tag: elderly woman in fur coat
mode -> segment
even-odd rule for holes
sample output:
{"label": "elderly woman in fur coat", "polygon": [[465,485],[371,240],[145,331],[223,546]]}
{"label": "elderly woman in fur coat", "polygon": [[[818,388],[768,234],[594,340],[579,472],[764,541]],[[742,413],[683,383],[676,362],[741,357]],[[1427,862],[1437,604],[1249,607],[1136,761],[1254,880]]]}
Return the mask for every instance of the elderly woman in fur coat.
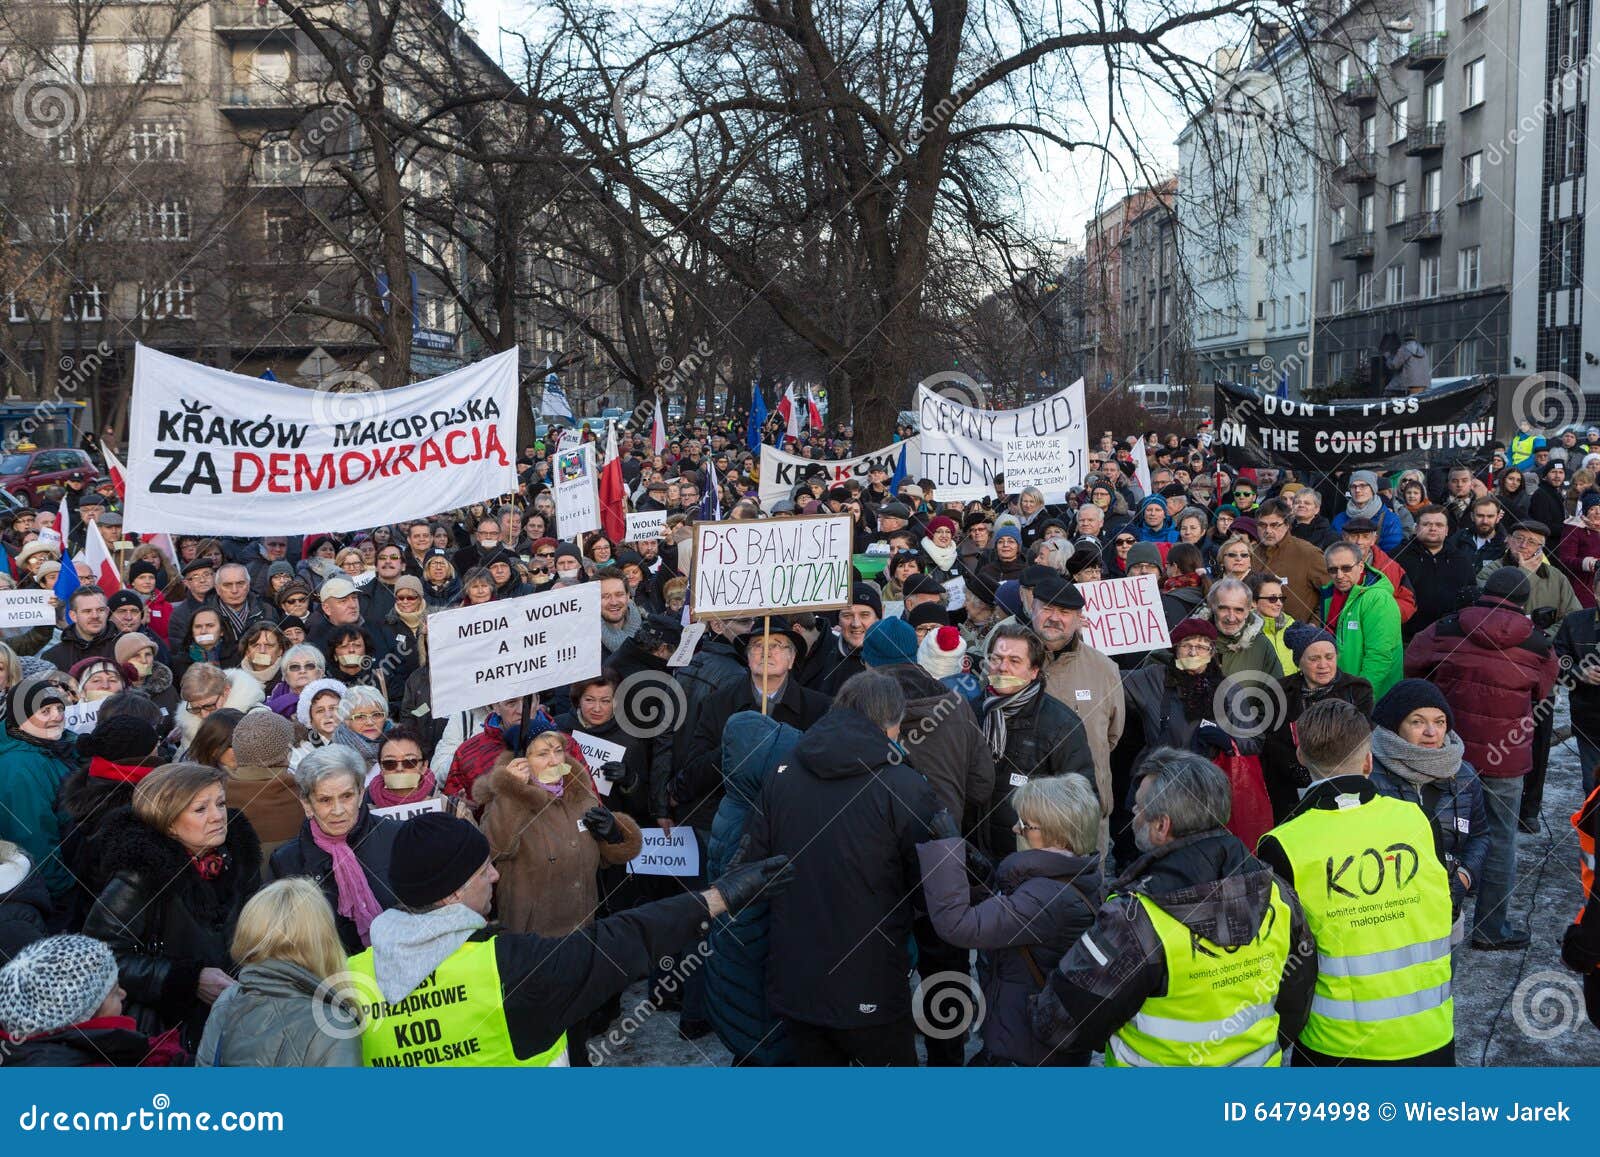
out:
{"label": "elderly woman in fur coat", "polygon": [[489,840],[499,879],[495,892],[498,920],[508,931],[560,938],[595,921],[600,903],[597,874],[602,865],[621,865],[637,856],[643,844],[639,827],[630,817],[603,807],[588,771],[572,759],[563,733],[546,729],[531,737],[521,757],[509,750],[501,755],[492,772],[472,784],[474,801],[484,805],[480,826]]}

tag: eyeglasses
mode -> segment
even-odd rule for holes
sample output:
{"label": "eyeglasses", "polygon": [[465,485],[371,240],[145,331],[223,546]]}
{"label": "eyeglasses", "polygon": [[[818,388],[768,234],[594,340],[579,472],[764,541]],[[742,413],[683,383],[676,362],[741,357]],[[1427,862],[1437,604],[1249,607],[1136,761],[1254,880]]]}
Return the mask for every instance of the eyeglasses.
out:
{"label": "eyeglasses", "polygon": [[1284,602],[1284,595],[1257,595],[1257,602],[1280,603]]}
{"label": "eyeglasses", "polygon": [[391,772],[403,770],[407,771],[414,770],[422,763],[420,756],[409,756],[402,758],[387,757],[379,760],[379,765],[382,770]]}
{"label": "eyeglasses", "polygon": [[537,551],[535,557],[542,559],[554,559],[555,555],[555,551]]}
{"label": "eyeglasses", "polygon": [[317,665],[310,663],[291,663],[286,666],[286,671],[290,673],[308,673],[320,670]]}
{"label": "eyeglasses", "polygon": [[396,603],[412,603],[422,601],[420,596],[413,593],[400,593],[395,596]]}
{"label": "eyeglasses", "polygon": [[1331,573],[1339,574],[1357,572],[1362,568],[1360,564],[1337,565],[1329,564],[1328,568]]}
{"label": "eyeglasses", "polygon": [[1012,826],[1013,832],[1020,834],[1029,831],[1042,831],[1042,827],[1038,825],[1029,824],[1019,818]]}
{"label": "eyeglasses", "polygon": [[200,703],[190,702],[188,705],[191,713],[199,716],[203,716],[212,712],[217,709],[219,703],[219,699],[212,699],[211,701]]}
{"label": "eyeglasses", "polygon": [[369,711],[353,713],[348,717],[350,721],[361,723],[382,722],[386,717],[385,712]]}

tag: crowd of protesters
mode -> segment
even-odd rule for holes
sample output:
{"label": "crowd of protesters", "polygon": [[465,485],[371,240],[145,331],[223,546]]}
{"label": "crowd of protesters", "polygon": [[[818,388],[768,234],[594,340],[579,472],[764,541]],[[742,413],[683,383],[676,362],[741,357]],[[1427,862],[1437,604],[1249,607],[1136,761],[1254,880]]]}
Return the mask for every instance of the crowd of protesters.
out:
{"label": "crowd of protesters", "polygon": [[[558,539],[545,442],[523,448],[515,494],[422,520],[352,532],[143,542],[124,535],[115,485],[75,482],[0,520],[0,585],[59,591],[63,565],[79,578],[52,626],[0,633],[0,1065],[602,1063],[633,981],[689,1041],[715,1032],[740,1064],[1343,1064],[1452,1062],[1451,952],[1523,948],[1534,930],[1516,887],[1517,837],[1538,826],[1559,688],[1566,691],[1586,794],[1600,765],[1600,429],[1496,445],[1488,467],[1309,477],[1221,462],[1208,430],[1146,439],[1147,493],[1126,438],[1096,437],[1084,485],[1056,502],[1031,487],[961,502],[887,465],[838,479],[817,466],[777,500],[760,501],[758,455],[782,430],[749,431],[741,414],[680,425],[663,450],[625,434],[618,449],[631,509],[667,512],[660,540]],[[580,583],[599,583],[603,671],[578,683],[436,719],[428,707],[430,614]],[[857,569],[845,609],[710,623],[687,663],[668,665],[684,636],[690,534],[696,520],[848,515]],[[452,1050],[399,1054],[370,1029],[448,971],[499,1008],[497,1033]],[[1171,647],[1107,657],[1084,638],[1085,584],[1145,575],[1158,584]],[[704,860],[693,878],[630,874],[645,829],[692,828]],[[930,1023],[934,983],[981,985],[985,1014],[971,1035]],[[1409,894],[1405,919],[1381,925],[1344,914],[1388,879]],[[1572,926],[1564,957],[1591,982],[1600,966],[1600,917]],[[841,424],[804,433],[790,451],[822,462],[859,450]],[[640,726],[636,694],[671,686],[669,725]],[[102,535],[119,572],[112,584],[81,558],[85,535]],[[1216,983],[1191,963],[1190,941],[1231,964]],[[621,756],[593,766],[576,736],[613,745]],[[1245,1009],[1224,999],[1234,982],[1257,993]]]}

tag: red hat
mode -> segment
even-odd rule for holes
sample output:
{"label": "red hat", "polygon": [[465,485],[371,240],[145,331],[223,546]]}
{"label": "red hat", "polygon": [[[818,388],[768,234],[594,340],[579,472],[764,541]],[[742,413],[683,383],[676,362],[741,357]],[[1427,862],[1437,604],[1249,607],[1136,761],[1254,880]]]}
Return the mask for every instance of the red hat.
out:
{"label": "red hat", "polygon": [[1171,631],[1171,643],[1175,647],[1182,641],[1187,638],[1199,636],[1215,642],[1218,636],[1217,628],[1209,621],[1192,617],[1181,620]]}
{"label": "red hat", "polygon": [[954,520],[942,515],[931,519],[926,523],[928,533],[930,537],[942,528],[950,530],[953,535],[958,533],[958,528]]}

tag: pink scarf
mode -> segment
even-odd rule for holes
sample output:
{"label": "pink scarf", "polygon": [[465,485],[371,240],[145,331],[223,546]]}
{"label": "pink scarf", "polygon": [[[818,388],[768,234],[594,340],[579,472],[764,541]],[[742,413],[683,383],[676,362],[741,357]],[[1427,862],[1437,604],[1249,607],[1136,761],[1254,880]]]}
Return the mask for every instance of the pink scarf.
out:
{"label": "pink scarf", "polygon": [[386,787],[381,774],[374,777],[368,788],[369,801],[373,807],[388,807],[417,802],[429,798],[435,790],[436,779],[431,769],[423,772],[417,786],[409,791],[395,791]]}
{"label": "pink scarf", "polygon": [[373,921],[383,910],[373,892],[360,862],[344,837],[332,837],[325,834],[314,820],[309,825],[314,842],[331,857],[338,896],[337,913],[353,920],[363,945],[370,946],[369,930]]}

